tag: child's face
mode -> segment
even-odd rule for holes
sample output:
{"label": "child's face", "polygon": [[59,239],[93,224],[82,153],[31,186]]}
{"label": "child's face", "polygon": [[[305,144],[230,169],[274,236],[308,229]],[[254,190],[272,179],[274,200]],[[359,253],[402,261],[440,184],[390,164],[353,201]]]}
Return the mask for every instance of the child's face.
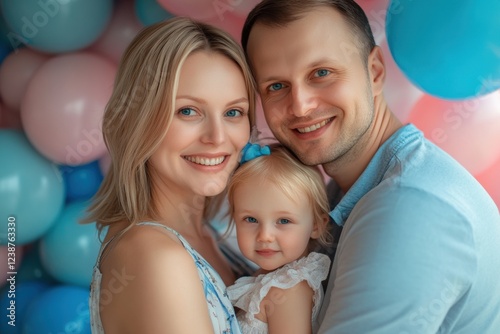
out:
{"label": "child's face", "polygon": [[310,239],[319,237],[314,220],[313,211],[306,197],[292,200],[282,190],[264,180],[262,182],[245,182],[236,187],[234,193],[234,212],[233,217],[235,222],[239,247],[244,256],[266,270],[271,271],[300,258],[307,254],[307,246]]}

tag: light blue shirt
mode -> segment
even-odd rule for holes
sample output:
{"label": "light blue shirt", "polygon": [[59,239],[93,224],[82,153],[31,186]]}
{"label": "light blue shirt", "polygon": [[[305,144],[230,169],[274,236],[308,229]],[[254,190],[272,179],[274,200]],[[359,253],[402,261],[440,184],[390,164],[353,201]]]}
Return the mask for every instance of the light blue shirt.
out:
{"label": "light blue shirt", "polygon": [[446,153],[423,137],[422,133],[412,125],[406,125],[389,138],[379,149],[361,176],[330,214],[337,224],[343,227],[321,313],[319,333],[350,334],[411,334],[415,333],[500,334],[500,216],[497,206],[477,181],[460,165]]}

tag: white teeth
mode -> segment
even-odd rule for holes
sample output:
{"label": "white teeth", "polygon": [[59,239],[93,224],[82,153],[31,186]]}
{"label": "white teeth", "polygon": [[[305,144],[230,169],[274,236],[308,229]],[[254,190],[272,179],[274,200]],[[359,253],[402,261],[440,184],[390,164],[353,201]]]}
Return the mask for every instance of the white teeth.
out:
{"label": "white teeth", "polygon": [[313,125],[309,127],[301,128],[297,128],[297,130],[301,133],[308,133],[316,130],[324,126],[325,125],[329,122],[329,119]]}
{"label": "white teeth", "polygon": [[208,166],[213,166],[221,164],[225,159],[225,157],[211,158],[196,157],[190,156],[185,156],[184,158],[189,161],[198,164]]}

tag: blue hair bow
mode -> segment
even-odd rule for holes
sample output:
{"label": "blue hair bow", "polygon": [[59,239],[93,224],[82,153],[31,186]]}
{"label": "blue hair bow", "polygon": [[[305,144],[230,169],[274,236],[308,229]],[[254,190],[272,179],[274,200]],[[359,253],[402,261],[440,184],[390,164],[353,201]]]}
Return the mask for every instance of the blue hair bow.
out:
{"label": "blue hair bow", "polygon": [[270,148],[267,144],[262,146],[258,144],[253,144],[249,142],[245,146],[242,151],[242,156],[240,162],[242,164],[255,158],[265,155],[270,155]]}

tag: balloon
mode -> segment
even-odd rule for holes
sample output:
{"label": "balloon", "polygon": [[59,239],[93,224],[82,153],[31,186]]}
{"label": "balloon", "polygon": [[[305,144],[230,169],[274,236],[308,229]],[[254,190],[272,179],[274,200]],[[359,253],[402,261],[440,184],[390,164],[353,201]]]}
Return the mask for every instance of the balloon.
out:
{"label": "balloon", "polygon": [[26,245],[24,252],[22,261],[17,271],[16,282],[22,282],[35,281],[42,282],[48,284],[55,284],[56,280],[46,271],[41,262],[39,251],[38,241],[33,244]]}
{"label": "balloon", "polygon": [[[24,321],[26,310],[32,301],[39,295],[50,288],[48,284],[41,282],[31,281],[33,282],[16,282],[16,288],[15,295],[10,294],[8,289],[3,292],[0,298],[0,309],[6,313],[7,318],[2,319],[0,323],[0,333],[21,334],[21,328]],[[12,300],[15,304],[11,305]],[[14,326],[10,324],[16,324]]]}
{"label": "balloon", "polygon": [[160,6],[156,0],[135,0],[135,12],[140,21],[143,25],[148,26],[161,21],[174,17],[174,15],[170,13]]}
{"label": "balloon", "polygon": [[230,1],[224,1],[227,3],[231,5],[235,13],[238,15],[246,17],[248,14],[261,0],[232,0]]}
{"label": "balloon", "polygon": [[27,48],[23,48],[15,52],[10,54],[4,61],[0,67],[0,95],[5,105],[9,108],[19,110],[21,105],[21,101],[25,93],[28,84],[34,73],[49,57],[49,56]]}
{"label": "balloon", "polygon": [[24,322],[21,326],[23,334],[58,333],[69,333],[90,334],[90,315],[88,302],[89,298],[89,289],[67,285],[59,285],[61,286],[52,287],[44,291],[40,294],[31,302],[26,310],[24,318]]}
{"label": "balloon", "polygon": [[415,103],[421,98],[424,93],[414,86],[403,74],[394,61],[391,54],[386,41],[385,40],[380,44],[384,57],[386,72],[386,77],[384,87],[384,95],[388,105],[393,113],[404,123],[407,119]]}
{"label": "balloon", "polygon": [[67,201],[80,200],[86,200],[92,197],[98,189],[103,178],[98,161],[94,161],[87,164],[74,167],[68,166],[59,166],[62,173],[65,185]]}
{"label": "balloon", "polygon": [[85,202],[71,202],[65,207],[52,228],[40,239],[39,250],[43,266],[51,276],[64,283],[86,287],[90,285],[93,270],[98,254],[101,245],[98,236],[97,230],[95,224],[79,224],[79,220],[84,217],[87,206]]}
{"label": "balloon", "polygon": [[500,152],[497,151],[497,161],[485,170],[475,176],[476,178],[486,190],[490,195],[493,199],[498,207],[500,208]]}
{"label": "balloon", "polygon": [[[13,245],[0,246],[0,286],[7,285],[7,289],[9,286],[9,281],[6,280],[14,273],[17,272],[17,268],[19,267],[23,257],[23,247],[17,247],[15,243],[11,244]],[[17,283],[17,278],[12,282]]]}
{"label": "balloon", "polygon": [[11,129],[22,129],[20,114],[18,110],[13,110],[4,106],[0,101],[0,128]]}
{"label": "balloon", "polygon": [[485,95],[500,88],[500,1],[493,0],[475,1],[469,0],[457,1],[407,0],[392,0],[386,19],[386,33],[390,48],[396,62],[405,74],[419,87],[428,94],[446,99],[466,99]]}
{"label": "balloon", "polygon": [[8,27],[12,29],[7,35],[12,46],[16,49],[23,44],[42,51],[58,53],[78,50],[87,46],[97,39],[105,28],[110,18],[113,4],[113,0],[47,0],[43,1],[29,0],[21,1],[1,0],[2,9]]}
{"label": "balloon", "polygon": [[[37,152],[31,145],[22,132],[16,130],[0,129],[0,187],[0,211],[5,219],[15,219],[15,242],[17,247],[26,244],[38,238],[50,228],[59,214],[64,204],[64,187],[61,174],[57,167]],[[7,237],[8,225],[6,221],[0,223],[0,244],[5,244],[9,241]]]}
{"label": "balloon", "polygon": [[385,23],[387,11],[388,10],[389,0],[357,0],[358,5],[363,9],[369,21],[376,44],[379,45],[385,40]]}
{"label": "balloon", "polygon": [[94,54],[82,52],[57,56],[44,63],[31,80],[21,106],[21,117],[24,128],[28,137],[34,146],[44,155],[51,160],[61,164],[74,166],[86,163],[97,159],[105,153],[106,149],[102,135],[101,128],[102,117],[108,100],[111,95],[116,69],[116,65],[104,58]]}
{"label": "balloon", "polygon": [[413,123],[424,132],[425,136],[446,151],[465,167],[474,175],[482,171],[494,163],[499,154],[498,147],[500,140],[500,92],[496,92],[474,100],[456,101],[448,101],[425,95],[416,103],[409,117],[409,122]]}
{"label": "balloon", "polygon": [[107,57],[115,63],[117,64],[126,48],[137,34],[143,27],[135,14],[133,2],[131,1],[123,1],[118,3],[117,3],[110,22],[106,29],[97,41],[90,46],[89,51],[94,51]]}
{"label": "balloon", "polygon": [[156,0],[160,5],[170,13],[179,16],[186,16],[198,20],[203,21],[208,19],[212,19],[217,16],[221,17],[224,12],[234,10],[233,6],[222,0]]}
{"label": "balloon", "polygon": [[236,14],[231,12],[224,12],[221,20],[220,16],[216,16],[211,19],[205,20],[206,23],[213,25],[222,29],[229,33],[236,41],[241,42],[241,34],[243,26],[245,19],[245,17]]}

